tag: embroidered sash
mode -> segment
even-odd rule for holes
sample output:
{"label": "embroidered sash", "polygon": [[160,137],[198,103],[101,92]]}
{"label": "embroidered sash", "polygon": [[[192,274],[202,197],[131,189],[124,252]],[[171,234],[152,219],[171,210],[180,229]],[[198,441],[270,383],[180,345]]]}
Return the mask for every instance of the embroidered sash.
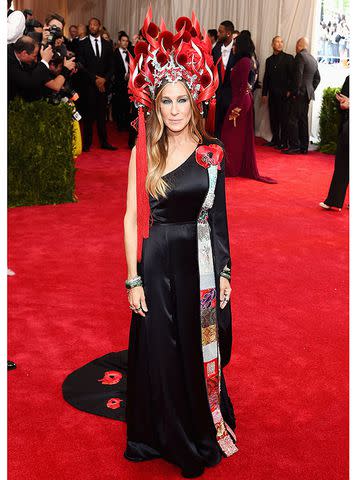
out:
{"label": "embroidered sash", "polygon": [[205,379],[209,403],[216,431],[217,441],[225,456],[230,456],[238,451],[235,444],[236,438],[234,433],[223,419],[220,408],[220,382],[221,376],[218,326],[216,308],[217,304],[214,266],[210,233],[210,226],[208,220],[208,211],[213,207],[218,172],[222,158],[223,152],[220,146],[216,145],[198,147],[196,157],[197,161],[202,167],[207,168],[209,179],[209,187],[207,195],[203,203],[197,222],[198,250],[198,258],[200,281],[200,311],[202,346]]}

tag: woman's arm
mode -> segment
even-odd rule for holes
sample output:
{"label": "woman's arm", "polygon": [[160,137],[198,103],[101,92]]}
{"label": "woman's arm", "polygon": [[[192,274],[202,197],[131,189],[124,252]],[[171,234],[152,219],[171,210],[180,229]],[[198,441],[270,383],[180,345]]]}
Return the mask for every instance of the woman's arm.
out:
{"label": "woman's arm", "polygon": [[227,268],[231,269],[231,263],[227,218],[225,187],[225,151],[224,156],[221,166],[221,170],[218,171],[217,186],[216,184],[214,205],[209,212],[209,222],[211,226],[213,241],[215,267],[216,275],[220,277],[220,308],[224,308],[227,302],[223,302],[225,298],[230,299],[231,290],[230,281],[219,274]]}
{"label": "woman's arm", "polygon": [[[128,175],[127,204],[126,212],[124,218],[124,236],[125,250],[128,274],[128,280],[135,278],[137,275],[137,208],[136,185],[136,146],[132,150],[129,164]],[[144,317],[147,309],[143,287],[138,286],[128,290],[128,294],[130,306],[133,309],[137,309],[142,308],[142,310],[135,312]]]}
{"label": "woman's arm", "polygon": [[127,202],[127,206],[124,221],[124,234],[125,250],[128,274],[128,279],[134,278],[137,274],[137,210],[136,187],[136,146],[132,150],[129,164],[128,175]]}

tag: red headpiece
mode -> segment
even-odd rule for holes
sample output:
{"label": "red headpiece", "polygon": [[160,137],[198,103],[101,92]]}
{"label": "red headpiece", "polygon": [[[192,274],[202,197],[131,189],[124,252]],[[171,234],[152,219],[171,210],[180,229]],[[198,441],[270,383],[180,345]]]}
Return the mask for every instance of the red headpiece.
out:
{"label": "red headpiece", "polygon": [[145,184],[147,169],[144,110],[150,111],[153,107],[157,88],[167,82],[184,81],[200,110],[202,112],[202,102],[210,103],[212,112],[208,115],[214,118],[215,95],[219,82],[217,69],[214,65],[211,53],[213,47],[204,29],[202,38],[199,22],[193,12],[191,21],[188,17],[180,17],[175,24],[176,34],[166,30],[166,26],[162,18],[159,28],[152,20],[152,11],[151,6],[147,13],[142,30],[142,34],[146,41],[139,41],[135,47],[135,57],[130,59],[130,75],[128,87],[131,99],[139,109],[138,139],[137,146],[137,183],[138,241],[138,258],[140,258],[142,238],[147,238],[149,233],[149,204],[145,189]]}

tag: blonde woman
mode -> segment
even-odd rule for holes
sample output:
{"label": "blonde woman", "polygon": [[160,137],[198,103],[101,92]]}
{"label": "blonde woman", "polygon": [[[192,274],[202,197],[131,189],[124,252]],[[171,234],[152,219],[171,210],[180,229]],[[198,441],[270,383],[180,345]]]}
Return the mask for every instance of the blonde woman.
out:
{"label": "blonde woman", "polygon": [[[224,164],[225,156],[222,144],[203,130],[203,102],[212,102],[218,84],[217,71],[212,61],[211,43],[201,39],[198,21],[182,17],[175,23],[177,33],[173,34],[151,22],[151,11],[145,21],[142,31],[148,43],[141,41],[135,45],[135,56],[130,63],[129,89],[139,113],[137,146],[132,150],[128,173],[127,207],[124,222],[125,247],[127,266],[126,290],[132,315],[129,340],[128,361],[123,355],[114,359],[114,365],[122,359],[124,363],[119,371],[106,371],[101,381],[110,390],[113,383],[119,394],[108,400],[109,408],[120,411],[125,399],[121,389],[124,384],[119,379],[127,374],[126,395],[127,442],[124,457],[131,461],[139,462],[160,457],[180,467],[184,478],[200,477],[206,467],[217,465],[222,458],[236,454],[235,419],[233,408],[227,392],[223,369],[229,363],[232,343],[230,297],[231,266],[226,209]],[[214,104],[209,106],[209,116]]]}

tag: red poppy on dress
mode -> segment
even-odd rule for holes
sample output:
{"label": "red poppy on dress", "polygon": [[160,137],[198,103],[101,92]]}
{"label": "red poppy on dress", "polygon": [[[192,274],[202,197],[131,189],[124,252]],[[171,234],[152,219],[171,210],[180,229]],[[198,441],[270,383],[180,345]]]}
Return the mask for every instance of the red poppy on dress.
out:
{"label": "red poppy on dress", "polygon": [[197,148],[196,153],[196,159],[197,163],[206,169],[213,165],[217,166],[218,171],[222,169],[220,165],[222,161],[223,157],[223,149],[219,145],[213,144],[208,145],[203,145]]}
{"label": "red poppy on dress", "polygon": [[120,398],[110,398],[107,403],[107,407],[111,409],[116,409],[120,408],[121,400]]}
{"label": "red poppy on dress", "polygon": [[100,382],[104,385],[113,385],[119,383],[122,378],[122,374],[120,372],[116,371],[106,371],[103,378],[98,380],[98,382]]}

